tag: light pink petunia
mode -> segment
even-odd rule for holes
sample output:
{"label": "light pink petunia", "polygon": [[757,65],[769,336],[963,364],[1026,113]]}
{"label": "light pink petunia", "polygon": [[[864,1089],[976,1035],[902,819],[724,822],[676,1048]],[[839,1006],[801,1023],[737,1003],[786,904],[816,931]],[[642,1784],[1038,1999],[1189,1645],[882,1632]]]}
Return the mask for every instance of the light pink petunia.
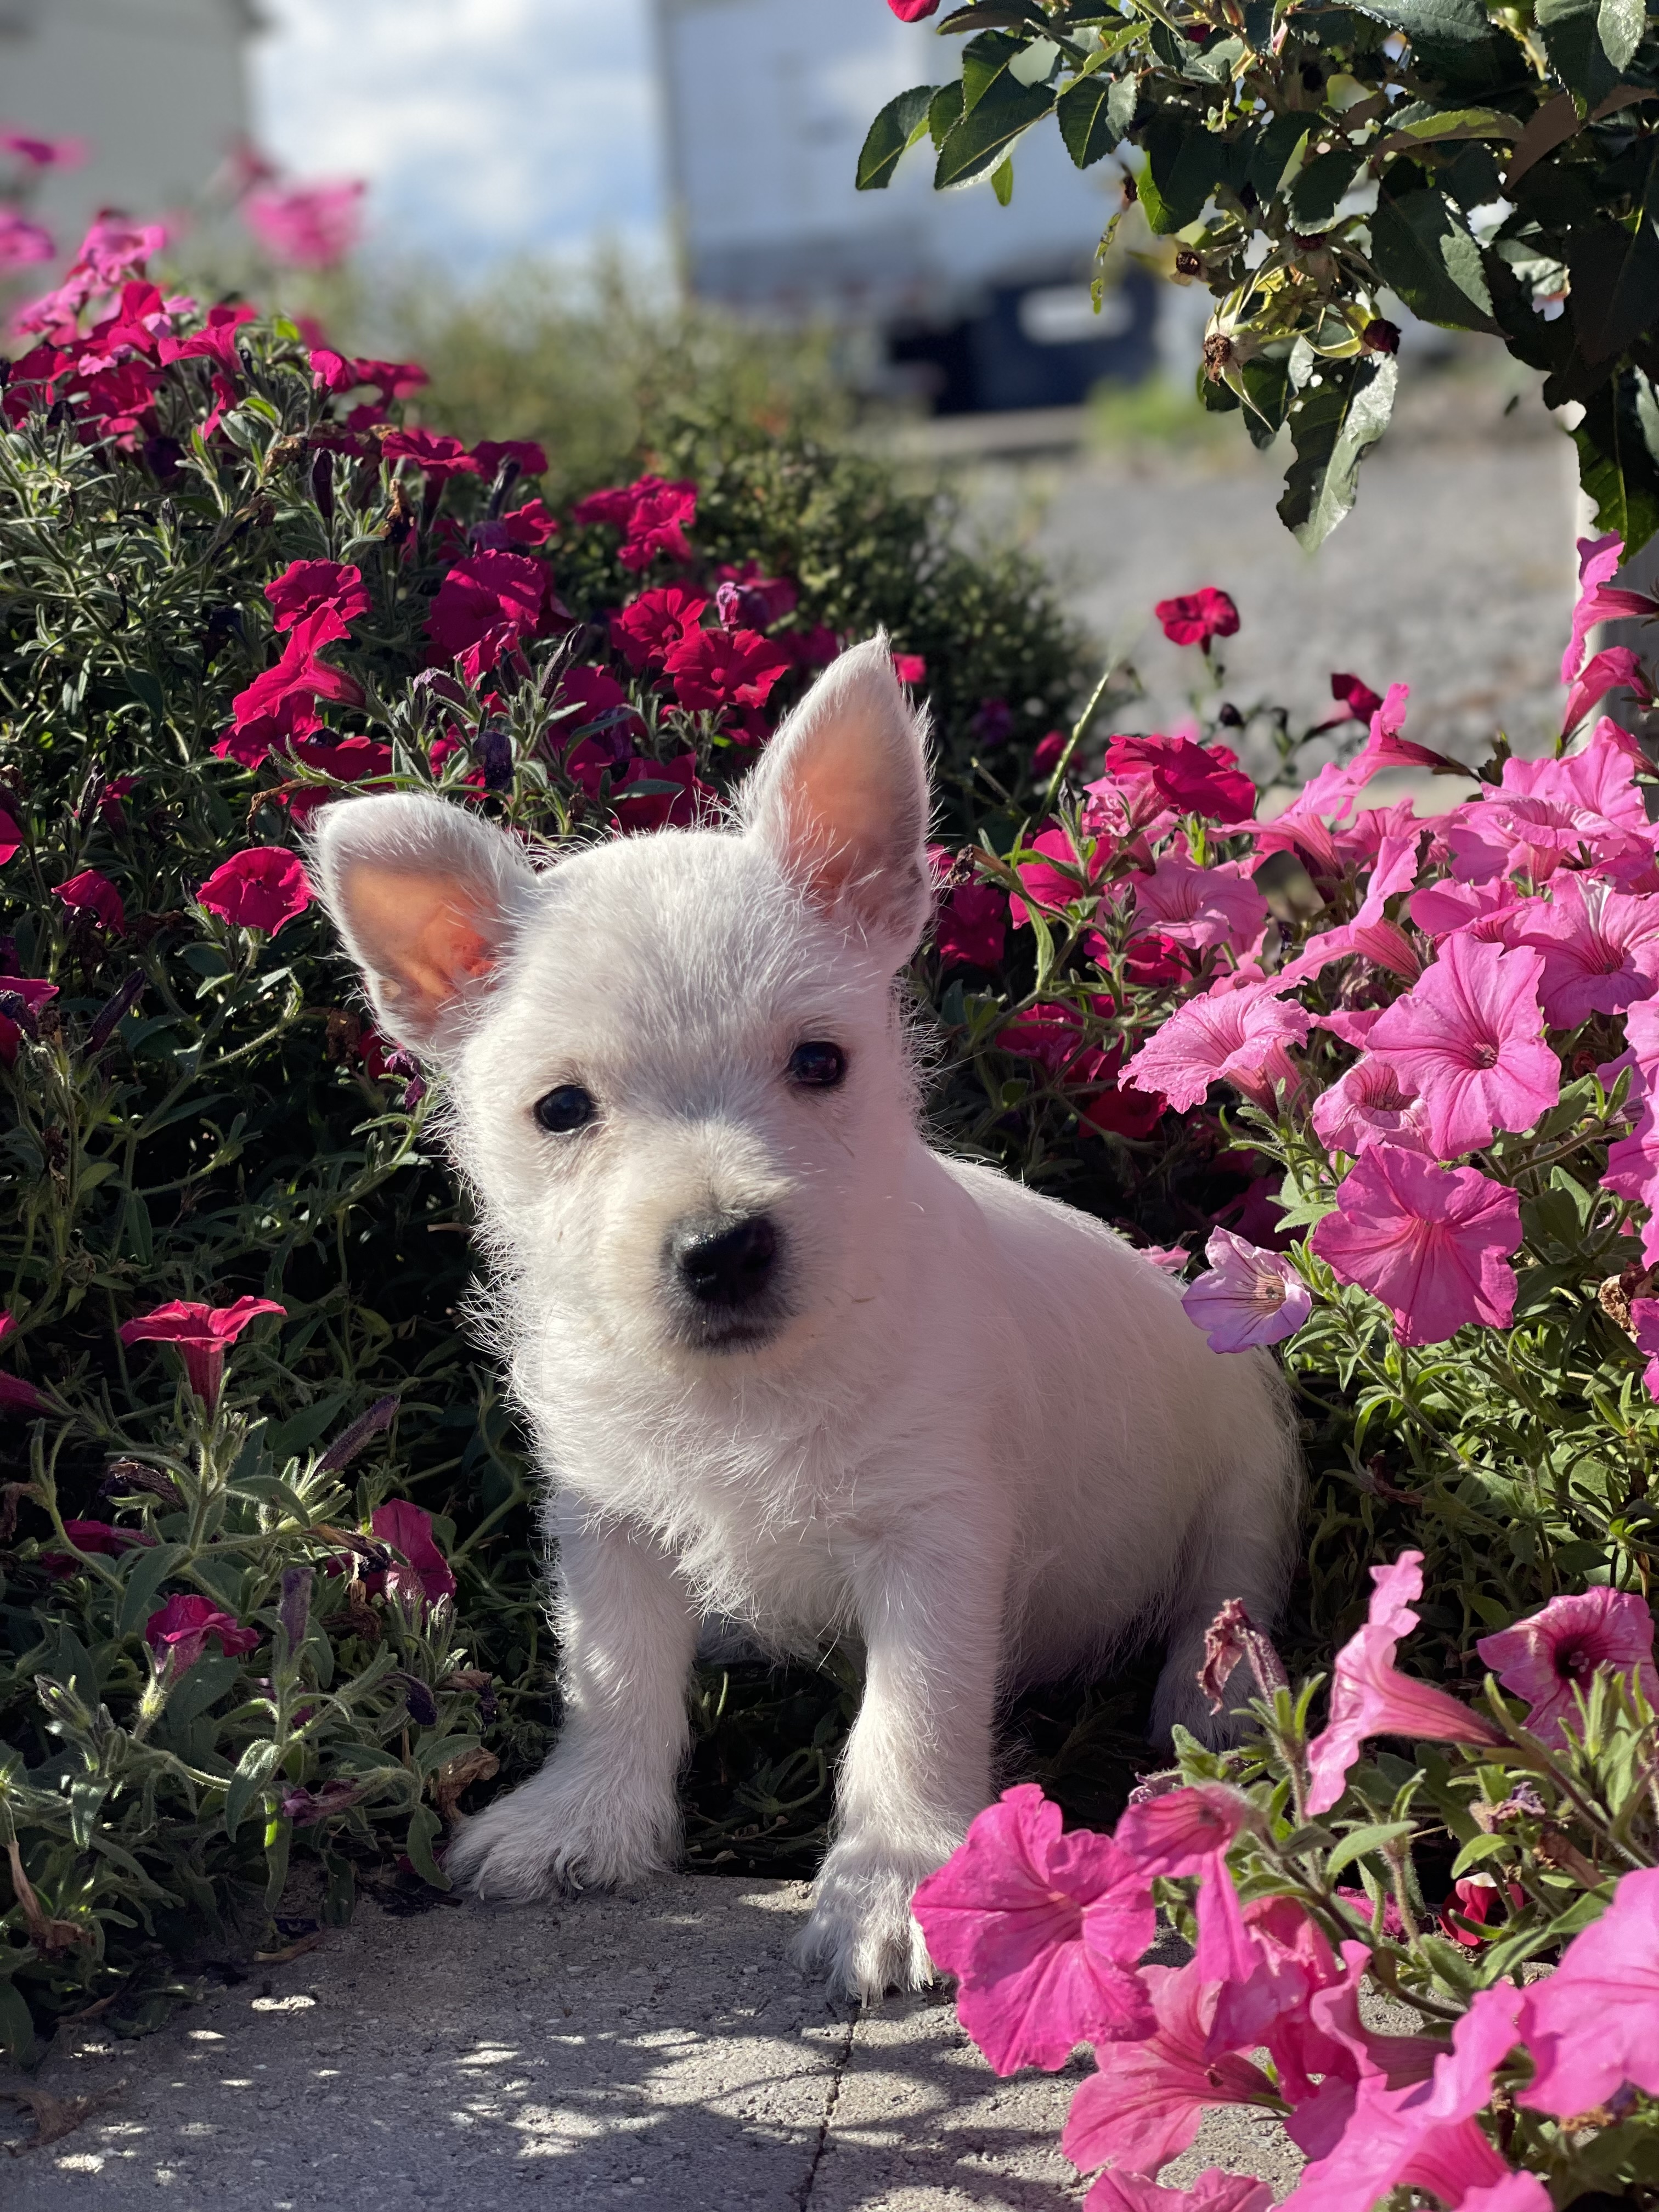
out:
{"label": "light pink petunia", "polygon": [[1204,994],[1182,1004],[1125,1066],[1124,1078],[1131,1088],[1164,1094],[1179,1111],[1200,1103],[1212,1080],[1229,1079],[1249,1096],[1271,1101],[1271,1076],[1292,1074],[1284,1048],[1305,1041],[1310,1018],[1304,1009],[1279,997],[1279,983],[1240,976],[1228,976]]}
{"label": "light pink petunia", "polygon": [[1654,1619],[1646,1601],[1639,1595],[1600,1587],[1556,1597],[1537,1613],[1510,1628],[1478,1640],[1476,1650],[1505,1689],[1531,1702],[1525,1725],[1547,1745],[1565,1745],[1564,1723],[1579,1725],[1576,1690],[1585,1689],[1598,1669],[1637,1674],[1650,1704],[1659,1708],[1659,1671],[1654,1664]]}
{"label": "light pink petunia", "polygon": [[1627,647],[1609,647],[1594,654],[1573,681],[1563,715],[1562,729],[1570,732],[1613,690],[1628,687],[1642,704],[1650,704],[1652,696],[1639,655]]}
{"label": "light pink petunia", "polygon": [[1397,1642],[1418,1626],[1414,1603],[1422,1595],[1421,1552],[1407,1549],[1389,1565],[1370,1569],[1374,1587],[1366,1624],[1341,1648],[1334,1664],[1327,1727],[1310,1746],[1310,1786],[1306,1809],[1316,1818],[1338,1803],[1363,1741],[1378,1734],[1477,1745],[1496,1744],[1504,1741],[1490,1723],[1441,1690],[1399,1673],[1393,1664]]}
{"label": "light pink petunia", "polygon": [[1218,1226],[1211,1232],[1205,1251],[1212,1270],[1186,1289],[1182,1302],[1188,1318],[1206,1332],[1212,1352],[1232,1353],[1280,1341],[1300,1328],[1311,1313],[1311,1293],[1288,1258],[1258,1247]]}
{"label": "light pink petunia", "polygon": [[912,1905],[935,1963],[959,1977],[958,2015],[996,2072],[1006,2075],[1027,2063],[1058,2069],[1079,2044],[1147,2036],[1156,2024],[1134,1966],[1152,1940],[1155,1921],[1149,1885],[1109,1838],[1082,1829],[1062,1834],[1060,1812],[1034,1784],[1023,1784],[976,1816],[961,1848],[916,1889]]}
{"label": "light pink petunia", "polygon": [[[1659,1401],[1659,1299],[1637,1298],[1631,1300],[1631,1326],[1638,1348],[1645,1355],[1648,1363],[1644,1374],[1644,1385],[1650,1396]],[[1659,1197],[1659,1166],[1653,1170],[1656,1197]],[[1649,1257],[1646,1264],[1654,1264]]]}
{"label": "light pink petunia", "polygon": [[1423,969],[1419,954],[1401,927],[1386,913],[1387,900],[1410,891],[1417,878],[1421,829],[1413,829],[1401,836],[1383,836],[1362,904],[1352,921],[1310,937],[1299,954],[1278,972],[1280,986],[1313,976],[1338,958],[1358,954],[1414,983]]}
{"label": "light pink petunia", "polygon": [[1386,1144],[1423,1153],[1429,1148],[1420,1099],[1415,1089],[1392,1062],[1369,1057],[1362,1058],[1315,1101],[1311,1115],[1314,1130],[1328,1150],[1357,1156],[1373,1145]]}
{"label": "light pink petunia", "polygon": [[1624,548],[1620,537],[1611,532],[1595,539],[1578,538],[1579,592],[1573,613],[1571,638],[1561,663],[1561,683],[1571,687],[1582,666],[1590,629],[1607,621],[1626,619],[1651,619],[1659,616],[1659,602],[1644,593],[1613,586],[1612,580],[1623,562]]}
{"label": "light pink petunia", "polygon": [[1544,962],[1528,948],[1510,951],[1459,934],[1451,938],[1410,993],[1390,1006],[1370,1034],[1370,1054],[1393,1065],[1420,1093],[1431,1147],[1439,1158],[1450,1158],[1486,1146],[1497,1130],[1526,1131],[1559,1099],[1560,1062],[1543,1040],[1539,992]]}
{"label": "light pink petunia", "polygon": [[[1349,766],[1357,773],[1364,770],[1364,780],[1390,768],[1418,768],[1456,769],[1459,764],[1433,750],[1401,736],[1409,696],[1409,685],[1396,684],[1389,686],[1385,699],[1375,702],[1370,713],[1368,740]],[[1335,690],[1340,678],[1332,678],[1334,696],[1345,697]]]}
{"label": "light pink petunia", "polygon": [[226,1350],[253,1320],[265,1314],[283,1315],[284,1308],[276,1301],[244,1296],[228,1307],[217,1310],[199,1303],[179,1301],[168,1302],[122,1325],[118,1333],[123,1345],[156,1340],[173,1345],[183,1358],[191,1389],[210,1408],[218,1403]]}
{"label": "light pink petunia", "polygon": [[1196,2176],[1188,2191],[1162,2186],[1145,2176],[1110,2168],[1098,2178],[1084,2199],[1083,2212],[1269,2212],[1273,2192],[1267,2184],[1211,2166]]}
{"label": "light pink petunia", "polygon": [[1396,2186],[1432,2194],[1454,2209],[1483,2191],[1492,2191],[1514,2179],[1513,2172],[1471,2116],[1450,2122],[1425,2117],[1424,2084],[1389,2088],[1380,2075],[1360,2083],[1347,2129],[1330,2153],[1306,2168],[1297,2188],[1285,2201],[1282,2212],[1367,2212]]}
{"label": "light pink petunia", "polygon": [[1508,942],[1506,918],[1531,905],[1505,876],[1495,875],[1477,884],[1440,878],[1413,892],[1407,908],[1413,924],[1437,943],[1460,930],[1503,943]]}
{"label": "light pink petunia", "polygon": [[1201,950],[1223,945],[1242,952],[1259,940],[1268,919],[1268,906],[1243,862],[1225,862],[1212,867],[1197,867],[1184,851],[1170,851],[1160,857],[1152,874],[1134,878],[1134,927],[1140,931],[1156,930],[1177,943]]}
{"label": "light pink petunia", "polygon": [[1467,1168],[1449,1170],[1397,1146],[1379,1145],[1366,1151],[1338,1188],[1337,1210],[1316,1224],[1310,1246],[1343,1282],[1357,1284],[1391,1308],[1398,1341],[1409,1346],[1443,1342],[1468,1323],[1507,1328],[1514,1312],[1515,1278],[1506,1262],[1521,1245],[1520,1202],[1516,1193]]}
{"label": "light pink petunia", "polygon": [[[1312,1988],[1307,2000],[1308,2027],[1320,2040],[1299,2045],[1284,2021],[1276,2022],[1268,2044],[1275,2051],[1287,2048],[1294,2065],[1291,2076],[1280,2075],[1295,2107],[1286,2131],[1310,2160],[1322,2160],[1338,2147],[1349,2126],[1361,2094],[1377,2088],[1394,2090],[1427,2082],[1445,2045],[1423,2035],[1380,2033],[1361,2019],[1359,1990],[1371,1961],[1369,1944],[1349,1941],[1340,1947],[1344,1972]],[[1316,2088],[1305,2080],[1311,2069],[1324,2075]]]}
{"label": "light pink petunia", "polygon": [[1547,880],[1565,860],[1578,860],[1632,885],[1653,864],[1654,839],[1626,733],[1604,718],[1577,751],[1559,757],[1505,761],[1499,787],[1444,817],[1440,830],[1458,878],[1480,884],[1499,873],[1528,876],[1534,884]]}
{"label": "light pink petunia", "polygon": [[1546,905],[1529,901],[1527,918],[1512,942],[1539,951],[1543,962],[1540,990],[1546,1023],[1552,1028],[1575,1029],[1594,1012],[1616,1012],[1659,990],[1659,894],[1632,895],[1616,890],[1604,879],[1565,872],[1553,879],[1553,898]]}
{"label": "light pink petunia", "polygon": [[362,201],[368,188],[364,180],[349,179],[307,184],[262,183],[246,195],[239,213],[262,248],[278,264],[293,268],[331,269],[343,261],[357,243],[362,231]]}
{"label": "light pink petunia", "polygon": [[1651,2095],[1659,2094],[1659,1869],[1624,1874],[1605,1914],[1571,1942],[1553,1973],[1528,1986],[1520,2008],[1518,2027],[1535,2063],[1532,2082],[1516,2094],[1518,2104],[1561,2118],[1589,2112],[1618,2094],[1627,2082]]}
{"label": "light pink petunia", "polygon": [[1269,821],[1233,823],[1223,834],[1235,830],[1252,836],[1258,865],[1273,852],[1296,852],[1315,878],[1340,879],[1346,867],[1341,845],[1352,818],[1358,792],[1366,778],[1355,775],[1352,766],[1330,763],[1322,769],[1291,804]]}
{"label": "light pink petunia", "polygon": [[1201,1980],[1194,1963],[1178,1970],[1150,1966],[1141,1972],[1157,2020],[1156,2033],[1141,2041],[1108,2044],[1096,2050],[1097,2071],[1081,2083],[1072,2103],[1062,2136],[1062,2151],[1082,2171],[1108,2166],[1153,2175],[1191,2143],[1206,2108],[1224,2105],[1255,2105],[1274,2109],[1279,2100],[1272,2081],[1252,2062],[1237,2054],[1208,2055],[1209,2033],[1218,1992]]}

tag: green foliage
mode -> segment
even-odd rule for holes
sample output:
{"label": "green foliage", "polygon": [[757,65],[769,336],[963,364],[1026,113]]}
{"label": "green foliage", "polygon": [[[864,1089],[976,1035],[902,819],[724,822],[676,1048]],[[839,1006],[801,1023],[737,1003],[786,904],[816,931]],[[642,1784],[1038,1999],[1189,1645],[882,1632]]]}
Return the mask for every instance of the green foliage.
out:
{"label": "green foliage", "polygon": [[[1304,545],[1316,546],[1352,505],[1358,460],[1384,425],[1392,403],[1390,295],[1430,323],[1498,334],[1515,357],[1545,374],[1547,404],[1585,407],[1577,436],[1584,489],[1633,553],[1659,525],[1659,412],[1654,385],[1659,365],[1659,16],[1634,0],[1545,0],[1517,9],[1468,0],[1375,0],[1375,4],[1298,9],[1262,0],[1024,0],[1010,8],[961,7],[941,18],[940,33],[963,40],[960,81],[938,88],[930,111],[939,188],[985,174],[1051,116],[1079,168],[1116,151],[1153,233],[1171,239],[1215,295],[1201,374],[1242,400],[1251,428],[1251,370],[1269,362],[1300,396],[1288,410],[1296,454],[1280,514]],[[857,174],[860,189],[884,188],[919,131],[927,87],[891,103],[872,126]],[[1364,377],[1363,435],[1334,433],[1332,418]]]}

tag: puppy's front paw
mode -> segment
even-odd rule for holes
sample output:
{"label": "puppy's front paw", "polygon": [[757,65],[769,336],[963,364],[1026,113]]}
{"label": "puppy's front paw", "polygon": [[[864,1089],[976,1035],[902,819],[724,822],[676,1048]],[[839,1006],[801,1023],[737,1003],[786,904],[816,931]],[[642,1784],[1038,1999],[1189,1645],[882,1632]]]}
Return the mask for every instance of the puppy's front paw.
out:
{"label": "puppy's front paw", "polygon": [[812,1913],[796,1946],[797,1959],[806,1970],[826,1972],[833,1992],[872,2002],[890,1989],[909,1990],[924,1988],[935,1978],[922,1932],[910,1910],[915,1886],[936,1868],[937,1861],[892,1855],[869,1844],[849,1841],[831,1848],[814,1887]]}
{"label": "puppy's front paw", "polygon": [[678,1850],[677,1807],[589,1786],[586,1777],[566,1778],[550,1767],[463,1823],[446,1855],[445,1868],[459,1886],[485,1901],[514,1903],[544,1899],[585,1888],[624,1886],[672,1864]]}

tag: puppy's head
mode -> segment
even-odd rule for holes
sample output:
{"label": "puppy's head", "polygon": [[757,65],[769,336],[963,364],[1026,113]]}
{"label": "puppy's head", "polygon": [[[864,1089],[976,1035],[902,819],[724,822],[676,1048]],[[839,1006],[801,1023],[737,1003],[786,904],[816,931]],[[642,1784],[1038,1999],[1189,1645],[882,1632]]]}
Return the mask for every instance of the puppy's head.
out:
{"label": "puppy's head", "polygon": [[879,639],[841,656],[787,722],[744,788],[735,825],[621,839],[575,854],[538,875],[514,840],[459,809],[412,794],[341,801],[323,812],[313,849],[320,894],[361,972],[381,1028],[446,1072],[456,1155],[480,1194],[491,1236],[528,1309],[585,1347],[671,1365],[740,1360],[776,1367],[879,1291],[914,1107],[890,980],[920,938],[928,908],[925,741]]}

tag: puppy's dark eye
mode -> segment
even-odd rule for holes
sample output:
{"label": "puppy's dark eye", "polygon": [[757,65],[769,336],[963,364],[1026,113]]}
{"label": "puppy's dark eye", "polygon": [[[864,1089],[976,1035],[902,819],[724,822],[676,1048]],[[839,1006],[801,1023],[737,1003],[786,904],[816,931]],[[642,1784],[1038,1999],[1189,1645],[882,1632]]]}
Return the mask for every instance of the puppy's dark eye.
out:
{"label": "puppy's dark eye", "polygon": [[577,1085],[567,1085],[556,1087],[537,1101],[533,1111],[538,1125],[548,1133],[562,1134],[575,1131],[593,1119],[597,1109],[591,1093]]}
{"label": "puppy's dark eye", "polygon": [[830,1088],[839,1085],[846,1073],[847,1058],[842,1048],[830,1042],[813,1041],[798,1045],[790,1057],[787,1073],[791,1081],[800,1087]]}

